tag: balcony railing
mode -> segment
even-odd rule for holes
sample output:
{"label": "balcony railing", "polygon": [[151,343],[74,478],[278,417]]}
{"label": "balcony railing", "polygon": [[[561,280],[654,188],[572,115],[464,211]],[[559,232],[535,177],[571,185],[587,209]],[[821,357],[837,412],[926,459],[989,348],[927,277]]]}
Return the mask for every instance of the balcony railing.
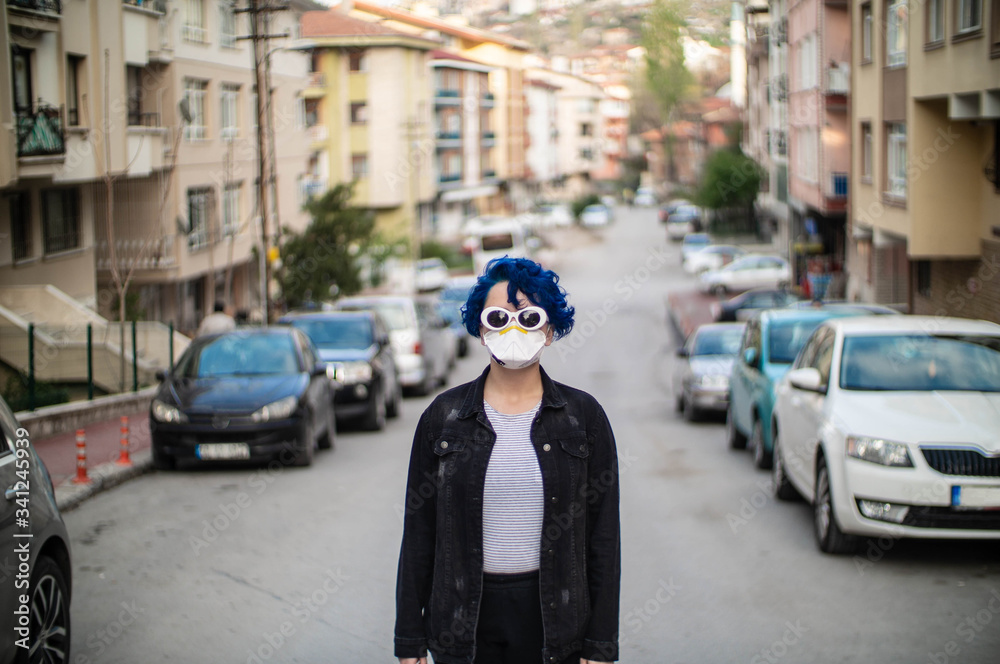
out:
{"label": "balcony railing", "polygon": [[833,172],[830,176],[830,198],[835,199],[846,199],[848,195],[849,178],[847,173],[843,172]]}
{"label": "balcony railing", "polygon": [[494,169],[487,169],[483,171],[483,177],[489,179],[491,179],[496,177],[496,170]]}
{"label": "balcony railing", "polygon": [[461,132],[453,131],[439,131],[436,135],[437,139],[442,140],[457,140],[461,139]]}
{"label": "balcony railing", "polygon": [[65,154],[66,150],[62,109],[39,102],[38,106],[32,110],[21,110],[17,112],[17,153],[19,157],[58,155]]}
{"label": "balcony railing", "polygon": [[41,12],[61,14],[61,0],[7,0],[7,5]]}
{"label": "balcony railing", "polygon": [[438,89],[435,96],[440,97],[455,98],[459,97],[459,90],[451,89]]}
{"label": "balcony railing", "polygon": [[159,113],[153,112],[144,112],[134,109],[130,109],[128,115],[128,126],[133,127],[147,127],[156,128],[160,127],[160,120]]}
{"label": "balcony railing", "polygon": [[438,179],[440,183],[446,183],[459,182],[461,179],[461,174],[441,174]]}
{"label": "balcony railing", "polygon": [[320,88],[325,87],[325,76],[324,72],[311,72],[309,75],[309,87]]}
{"label": "balcony railing", "polygon": [[491,130],[487,130],[482,133],[482,139],[487,141],[496,139],[495,138],[495,132]]}
{"label": "balcony railing", "polygon": [[123,4],[156,11],[166,14],[166,0],[122,0]]}
{"label": "balcony railing", "polygon": [[827,67],[827,81],[826,90],[827,94],[836,95],[845,95],[849,93],[850,81],[850,75],[849,70],[846,65],[843,66],[833,66]]}

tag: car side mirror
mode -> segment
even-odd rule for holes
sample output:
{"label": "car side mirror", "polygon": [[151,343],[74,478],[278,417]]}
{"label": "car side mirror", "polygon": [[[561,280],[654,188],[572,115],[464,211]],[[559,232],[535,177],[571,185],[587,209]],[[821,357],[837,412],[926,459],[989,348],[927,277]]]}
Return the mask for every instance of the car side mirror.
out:
{"label": "car side mirror", "polygon": [[759,360],[756,349],[754,348],[746,348],[743,353],[743,360],[746,365],[754,368],[758,368]]}
{"label": "car side mirror", "polygon": [[317,362],[314,366],[311,374],[313,377],[320,376],[327,376],[327,364],[324,362]]}
{"label": "car side mirror", "polygon": [[162,383],[166,381],[169,372],[165,369],[160,369],[155,372],[155,377],[157,381]]}
{"label": "car side mirror", "polygon": [[793,370],[788,373],[788,379],[790,384],[797,389],[826,394],[826,388],[822,383],[820,372],[815,367],[805,367]]}
{"label": "car side mirror", "polygon": [[383,346],[387,346],[390,345],[390,340],[389,336],[383,336],[378,339],[378,343]]}
{"label": "car side mirror", "polygon": [[676,356],[682,358],[689,357],[689,350],[684,346],[680,346],[676,352]]}

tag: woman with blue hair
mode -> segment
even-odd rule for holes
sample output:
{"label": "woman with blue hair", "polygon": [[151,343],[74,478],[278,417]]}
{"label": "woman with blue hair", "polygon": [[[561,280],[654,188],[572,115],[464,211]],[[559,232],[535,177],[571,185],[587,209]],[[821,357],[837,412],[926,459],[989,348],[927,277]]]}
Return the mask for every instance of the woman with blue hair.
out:
{"label": "woman with blue hair", "polygon": [[590,394],[551,380],[538,361],[545,347],[572,330],[574,313],[556,274],[527,259],[503,257],[489,262],[461,310],[466,328],[489,352],[489,365],[478,379],[440,394],[421,416],[414,436],[408,472],[402,542],[397,577],[395,653],[401,664],[427,664],[428,651],[436,664],[583,664],[617,661],[620,576],[619,494],[617,457],[613,432],[603,409]]}

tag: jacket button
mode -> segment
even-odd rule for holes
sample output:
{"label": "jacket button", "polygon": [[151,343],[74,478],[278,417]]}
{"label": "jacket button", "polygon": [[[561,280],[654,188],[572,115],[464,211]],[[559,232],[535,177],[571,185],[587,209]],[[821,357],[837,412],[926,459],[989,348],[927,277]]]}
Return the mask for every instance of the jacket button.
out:
{"label": "jacket button", "polygon": [[442,441],[439,446],[443,449],[447,449],[449,445],[450,444],[446,441]]}
{"label": "jacket button", "polygon": [[579,448],[581,452],[585,452],[586,450],[586,446],[582,444],[581,444]]}
{"label": "jacket button", "polygon": [[543,451],[547,452],[551,450],[551,446],[547,443],[542,446]]}
{"label": "jacket button", "polygon": [[557,603],[553,602],[549,604],[551,609],[555,609],[557,605],[555,604]]}
{"label": "jacket button", "polygon": [[556,496],[552,496],[551,499],[552,503],[556,503],[558,502],[558,498]]}

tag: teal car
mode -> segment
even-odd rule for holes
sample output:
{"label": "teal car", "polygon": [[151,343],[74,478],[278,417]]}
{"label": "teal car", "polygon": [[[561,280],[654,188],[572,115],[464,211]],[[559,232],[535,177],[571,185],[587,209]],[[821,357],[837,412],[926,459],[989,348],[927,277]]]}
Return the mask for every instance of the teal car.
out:
{"label": "teal car", "polygon": [[803,345],[822,322],[831,318],[869,314],[863,310],[795,309],[770,309],[761,312],[748,321],[730,378],[730,396],[726,421],[726,435],[730,447],[736,449],[747,447],[751,450],[755,465],[760,468],[770,468],[772,462],[773,436],[771,427],[776,385],[789,369]]}

